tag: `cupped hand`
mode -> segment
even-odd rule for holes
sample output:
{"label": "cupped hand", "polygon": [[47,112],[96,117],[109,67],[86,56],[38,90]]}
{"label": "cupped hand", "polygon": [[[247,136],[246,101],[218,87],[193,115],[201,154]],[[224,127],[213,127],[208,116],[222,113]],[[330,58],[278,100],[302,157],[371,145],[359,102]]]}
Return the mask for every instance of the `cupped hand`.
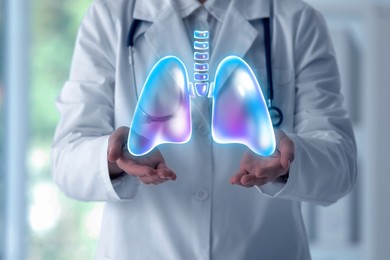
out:
{"label": "cupped hand", "polygon": [[112,133],[108,142],[108,155],[107,155],[110,177],[115,178],[124,173],[129,174],[127,175],[138,177],[140,181],[146,184],[160,184],[170,180],[176,180],[176,174],[166,166],[165,161],[160,151],[156,148],[148,154],[143,156],[134,156],[129,153],[126,146],[129,132],[129,127],[120,127]]}
{"label": "cupped hand", "polygon": [[294,143],[283,131],[279,130],[275,133],[277,141],[277,146],[274,154],[268,157],[263,157],[256,154],[249,150],[244,155],[241,161],[239,170],[230,180],[231,184],[235,184],[247,187],[260,186],[274,181],[279,177],[288,174],[290,166],[294,159]]}

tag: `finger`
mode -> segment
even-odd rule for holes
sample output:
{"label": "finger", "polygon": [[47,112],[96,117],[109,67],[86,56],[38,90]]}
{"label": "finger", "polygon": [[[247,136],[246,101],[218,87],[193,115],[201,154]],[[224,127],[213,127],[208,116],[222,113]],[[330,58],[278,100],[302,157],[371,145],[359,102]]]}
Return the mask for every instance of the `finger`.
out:
{"label": "finger", "polygon": [[240,181],[243,176],[249,173],[244,169],[240,168],[238,172],[233,176],[231,177],[230,182],[232,184],[240,184]]}
{"label": "finger", "polygon": [[294,159],[294,145],[293,141],[286,136],[284,136],[280,141],[279,145],[280,157],[280,163],[283,168],[288,170],[290,166],[290,164]]}
{"label": "finger", "polygon": [[134,161],[128,160],[124,160],[122,155],[122,157],[121,158],[117,160],[117,165],[124,171],[128,174],[132,176],[142,177],[145,176],[157,176],[157,171],[154,169],[148,166],[140,165],[136,164]]}
{"label": "finger", "polygon": [[255,175],[259,178],[267,176],[269,172],[271,172],[276,169],[281,167],[280,164],[280,158],[272,158],[270,157],[265,159],[259,160],[255,160],[248,165],[247,170],[250,173]]}
{"label": "finger", "polygon": [[[280,164],[279,162],[278,165],[278,166],[274,168],[266,168],[262,169],[262,173],[260,174],[257,174],[255,175],[257,178],[265,178],[272,182],[273,181],[275,181],[278,177],[283,175],[287,173],[288,171],[288,169],[283,168]],[[258,176],[260,175],[260,177]]]}
{"label": "finger", "polygon": [[248,186],[251,187],[255,185],[259,186],[269,182],[271,180],[268,178],[259,178],[252,174],[248,174],[248,175],[243,176],[240,181],[242,185],[248,187]]}
{"label": "finger", "polygon": [[157,165],[156,169],[158,170],[158,175],[162,178],[167,178],[174,181],[177,177],[175,173],[166,165],[164,159],[160,152],[161,157],[160,161]]}
{"label": "finger", "polygon": [[152,176],[141,176],[143,177],[138,177],[140,181],[144,183],[145,184],[155,184],[153,185],[161,184],[167,181],[167,179],[162,179],[156,176],[150,177]]}
{"label": "finger", "polygon": [[176,180],[177,177],[175,173],[167,167],[162,167],[158,166],[157,169],[157,176],[159,176],[159,178],[173,180],[173,181]]}
{"label": "finger", "polygon": [[115,162],[121,155],[123,146],[126,144],[129,131],[129,127],[120,127],[112,133],[108,141],[108,155],[107,157],[110,162]]}
{"label": "finger", "polygon": [[246,185],[239,183],[238,184],[238,185],[243,187],[250,188],[254,186],[253,184],[244,184]]}
{"label": "finger", "polygon": [[251,173],[252,173],[258,178],[269,178],[280,173],[281,172],[285,171],[285,170],[281,165],[279,157],[278,159],[275,159],[265,162],[261,165],[256,167]]}

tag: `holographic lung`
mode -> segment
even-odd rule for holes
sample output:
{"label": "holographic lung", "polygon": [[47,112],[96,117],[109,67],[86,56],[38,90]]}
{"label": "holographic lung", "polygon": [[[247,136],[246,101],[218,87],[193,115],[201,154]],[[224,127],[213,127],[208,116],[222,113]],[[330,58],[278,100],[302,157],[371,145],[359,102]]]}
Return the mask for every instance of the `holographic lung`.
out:
{"label": "holographic lung", "polygon": [[275,140],[274,131],[262,91],[257,80],[248,64],[243,60],[236,56],[229,56],[222,60],[217,69],[216,73],[215,82],[209,96],[213,97],[212,120],[212,135],[215,142],[222,143],[240,143],[245,145],[254,152],[262,156],[269,156],[275,151]]}
{"label": "holographic lung", "polygon": [[194,31],[194,86],[189,81],[185,66],[177,57],[167,56],[158,61],[149,73],[140,96],[131,125],[128,141],[128,151],[135,156],[145,155],[158,145],[165,143],[186,143],[191,137],[191,116],[190,97],[196,97],[195,92],[200,96],[206,96],[213,99],[212,116],[212,136],[215,142],[226,144],[231,143],[239,143],[245,145],[254,152],[262,156],[270,156],[275,150],[275,140],[274,131],[264,97],[258,82],[247,62],[236,56],[229,56],[222,60],[218,66],[215,76],[214,82],[209,85],[208,42],[209,35],[207,31]]}
{"label": "holographic lung", "polygon": [[188,77],[184,64],[177,58],[173,56],[167,56],[158,61],[149,73],[140,96],[131,125],[128,140],[128,149],[131,154],[138,156],[144,155],[148,153],[155,147],[160,144],[167,143],[183,143],[188,142],[191,136],[190,97],[190,92]]}

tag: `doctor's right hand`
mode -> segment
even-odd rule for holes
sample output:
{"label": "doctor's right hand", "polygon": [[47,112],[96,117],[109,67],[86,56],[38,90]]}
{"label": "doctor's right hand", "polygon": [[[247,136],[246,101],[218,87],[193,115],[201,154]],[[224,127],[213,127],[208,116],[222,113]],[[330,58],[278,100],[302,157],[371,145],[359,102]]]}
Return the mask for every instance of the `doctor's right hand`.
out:
{"label": "doctor's right hand", "polygon": [[134,156],[129,153],[126,147],[129,131],[129,127],[120,127],[112,133],[108,141],[108,155],[107,155],[110,178],[113,179],[120,176],[125,173],[131,176],[138,177],[140,181],[146,184],[160,184],[170,180],[176,180],[176,174],[166,166],[165,161],[160,151],[156,148],[149,154],[139,157]]}

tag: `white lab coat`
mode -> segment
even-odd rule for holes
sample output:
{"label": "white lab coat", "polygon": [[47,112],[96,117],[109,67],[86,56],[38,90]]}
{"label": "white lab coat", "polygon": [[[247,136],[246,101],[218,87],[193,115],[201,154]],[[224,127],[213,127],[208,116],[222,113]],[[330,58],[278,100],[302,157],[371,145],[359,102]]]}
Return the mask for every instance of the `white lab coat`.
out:
{"label": "white lab coat", "polygon": [[[178,174],[177,180],[159,185],[144,185],[136,178],[127,175],[111,182],[107,168],[107,143],[109,135],[119,126],[129,126],[137,100],[131,66],[128,61],[129,51],[126,45],[128,31],[133,18],[143,20],[135,35],[134,67],[139,94],[150,68],[165,55],[179,56],[187,67],[190,78],[193,72],[192,45],[173,0],[95,0],[82,23],[76,43],[70,76],[56,102],[61,115],[53,146],[53,178],[62,191],[71,197],[82,201],[106,201],[96,259],[182,260],[219,259],[245,260],[252,259],[310,259],[308,244],[302,219],[300,201],[307,201],[327,205],[336,201],[351,190],[356,176],[356,147],[350,122],[342,104],[339,75],[333,49],[323,18],[313,8],[298,0],[274,0],[274,16],[272,23],[273,72],[275,85],[275,104],[283,111],[284,121],[281,127],[295,143],[295,159],[291,165],[288,182],[276,181],[256,189],[229,185],[229,179],[237,170],[245,147],[238,145],[220,145],[213,142],[210,136],[210,126],[193,105],[193,136],[189,143],[163,145],[159,147],[169,167]],[[224,22],[210,60],[211,78],[219,61],[228,55],[238,55],[248,62],[259,79],[265,79],[263,32],[261,18],[269,16],[269,0],[237,0],[224,15]],[[209,3],[222,10],[226,10],[229,1],[209,0]]]}

